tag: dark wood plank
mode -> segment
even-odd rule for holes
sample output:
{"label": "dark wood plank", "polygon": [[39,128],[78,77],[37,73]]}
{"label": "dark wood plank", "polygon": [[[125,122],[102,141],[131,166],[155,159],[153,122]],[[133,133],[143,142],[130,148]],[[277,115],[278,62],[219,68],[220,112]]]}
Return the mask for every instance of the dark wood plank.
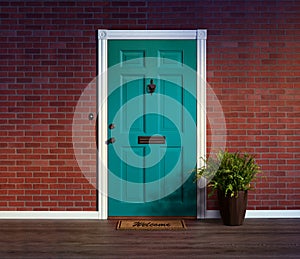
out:
{"label": "dark wood plank", "polygon": [[116,230],[116,220],[98,221],[94,220],[0,220],[0,258],[155,258],[230,258],[234,257],[243,258],[285,258],[300,258],[300,219],[246,219],[244,225],[234,227],[224,226],[220,220],[185,220],[188,229],[184,231],[123,231]]}

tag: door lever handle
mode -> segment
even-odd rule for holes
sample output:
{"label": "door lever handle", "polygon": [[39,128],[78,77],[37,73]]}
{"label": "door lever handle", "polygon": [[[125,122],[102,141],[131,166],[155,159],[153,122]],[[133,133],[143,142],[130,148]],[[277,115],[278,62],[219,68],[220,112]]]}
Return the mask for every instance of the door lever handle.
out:
{"label": "door lever handle", "polygon": [[111,130],[115,128],[115,124],[113,123],[112,122],[109,126],[109,130],[110,128]]}
{"label": "door lever handle", "polygon": [[106,142],[106,144],[112,144],[116,142],[116,139],[113,137],[109,138]]}

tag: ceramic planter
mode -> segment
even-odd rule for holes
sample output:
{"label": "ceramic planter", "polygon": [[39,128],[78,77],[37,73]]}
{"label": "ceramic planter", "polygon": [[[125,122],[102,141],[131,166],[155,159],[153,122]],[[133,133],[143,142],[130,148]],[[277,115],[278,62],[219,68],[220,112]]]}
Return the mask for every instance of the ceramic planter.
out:
{"label": "ceramic planter", "polygon": [[247,203],[247,198],[248,194],[247,191],[239,191],[238,196],[236,197],[230,197],[230,193],[225,197],[224,193],[222,191],[218,191],[218,196],[220,212],[222,220],[225,225],[235,226],[242,225],[244,220],[246,211]]}

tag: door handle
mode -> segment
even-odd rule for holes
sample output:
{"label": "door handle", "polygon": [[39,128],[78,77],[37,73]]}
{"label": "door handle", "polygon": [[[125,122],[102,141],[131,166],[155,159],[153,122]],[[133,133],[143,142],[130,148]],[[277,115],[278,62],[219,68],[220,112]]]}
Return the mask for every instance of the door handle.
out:
{"label": "door handle", "polygon": [[111,129],[111,130],[115,128],[115,124],[113,123],[112,122],[109,126],[108,125],[109,129]]}
{"label": "door handle", "polygon": [[107,144],[112,144],[116,142],[116,139],[113,137],[112,137],[107,140]]}

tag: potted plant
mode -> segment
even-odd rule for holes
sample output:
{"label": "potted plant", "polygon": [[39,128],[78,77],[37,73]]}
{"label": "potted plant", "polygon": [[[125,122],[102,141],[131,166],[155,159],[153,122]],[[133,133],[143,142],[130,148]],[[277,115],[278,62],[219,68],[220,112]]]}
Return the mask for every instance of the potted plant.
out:
{"label": "potted plant", "polygon": [[242,225],[243,223],[246,211],[248,190],[250,189],[250,183],[260,171],[260,169],[255,160],[253,155],[247,154],[240,154],[239,152],[231,153],[227,151],[220,151],[215,157],[204,160],[204,165],[196,170],[196,177],[198,180],[203,177],[208,181],[208,185],[211,189],[210,196],[217,191],[221,217],[225,225]]}

